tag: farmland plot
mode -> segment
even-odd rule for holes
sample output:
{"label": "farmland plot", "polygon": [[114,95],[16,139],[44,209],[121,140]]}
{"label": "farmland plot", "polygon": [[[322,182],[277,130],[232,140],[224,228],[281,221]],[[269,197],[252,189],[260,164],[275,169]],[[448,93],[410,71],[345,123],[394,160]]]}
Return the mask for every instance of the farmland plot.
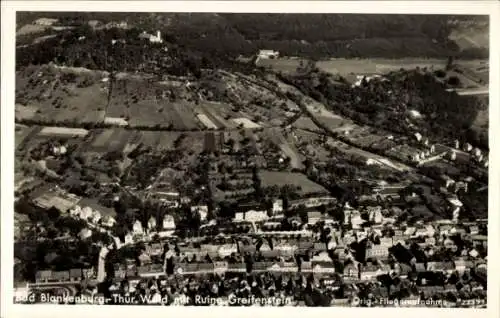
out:
{"label": "farmland plot", "polygon": [[98,133],[92,142],[88,150],[96,152],[127,152],[130,148],[130,146],[138,143],[139,139],[139,132],[129,130],[121,129],[105,129],[98,132]]}
{"label": "farmland plot", "polygon": [[317,126],[310,118],[303,115],[293,123],[292,126],[299,129],[303,129],[305,130],[321,132],[323,130]]}
{"label": "farmland plot", "polygon": [[269,171],[261,171],[259,174],[261,178],[263,187],[270,187],[275,185],[279,186],[292,185],[297,186],[301,188],[300,193],[304,194],[313,193],[327,193],[327,190],[320,185],[315,183],[307,178],[304,174],[300,173],[281,172]]}
{"label": "farmland plot", "polygon": [[197,117],[207,129],[216,129],[219,127],[215,124],[214,124],[210,118],[208,118],[208,116],[204,114],[198,114]]}
{"label": "farmland plot", "polygon": [[304,167],[302,163],[302,157],[297,149],[293,143],[289,143],[285,137],[282,133],[278,128],[272,128],[267,130],[266,129],[266,134],[271,141],[278,146],[285,155],[291,159],[290,164],[292,168],[302,169]]}
{"label": "farmland plot", "polygon": [[140,131],[140,142],[146,147],[150,147],[159,151],[166,150],[170,150],[175,148],[175,141],[183,134],[182,132],[168,131]]}
{"label": "farmland plot", "polygon": [[196,108],[196,111],[202,113],[208,117],[218,128],[230,128],[228,129],[236,128],[237,125],[233,122],[228,119],[231,118],[239,117],[238,113],[232,111],[231,106],[225,103],[209,102],[203,101],[201,105]]}
{"label": "farmland plot", "polygon": [[67,68],[48,66],[30,67],[16,73],[16,103],[21,104],[36,110],[36,115],[31,118],[43,122],[59,121],[80,122],[99,122],[103,120],[103,111],[106,107],[108,96],[107,84],[100,81],[106,73],[76,68]]}
{"label": "farmland plot", "polygon": [[[323,60],[316,62],[316,66],[321,70],[330,73],[343,75],[352,74],[382,74],[401,69],[399,68],[410,69],[414,69],[417,67],[424,68],[424,67],[437,69],[442,68],[447,64],[445,59],[394,59],[383,59],[379,58],[371,59],[344,59],[340,58],[338,59]],[[281,58],[277,59],[260,60],[257,65],[266,67],[286,73],[296,73],[297,69],[301,63],[307,64],[306,60]]]}
{"label": "farmland plot", "polygon": [[191,130],[200,128],[199,121],[197,120],[193,111],[194,105],[187,103],[174,103],[172,106],[172,112],[168,112],[169,114],[175,112],[180,120],[173,122],[174,129],[185,130]]}
{"label": "farmland plot", "polygon": [[34,127],[30,127],[22,125],[16,125],[15,132],[15,144],[16,150],[23,142],[23,141],[31,135],[33,130],[36,128]]}

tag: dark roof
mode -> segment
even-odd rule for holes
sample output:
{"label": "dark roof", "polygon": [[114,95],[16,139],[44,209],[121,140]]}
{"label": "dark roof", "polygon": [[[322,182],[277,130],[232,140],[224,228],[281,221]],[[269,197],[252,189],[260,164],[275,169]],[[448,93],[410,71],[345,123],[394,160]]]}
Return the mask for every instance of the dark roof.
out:
{"label": "dark roof", "polygon": [[79,269],[70,269],[69,274],[70,278],[80,278],[82,275],[82,269],[78,268]]}
{"label": "dark roof", "polygon": [[51,279],[53,274],[54,273],[50,270],[41,270],[36,272],[36,278],[39,279]]}
{"label": "dark roof", "polygon": [[69,280],[70,276],[70,275],[69,271],[59,271],[57,272],[53,272],[53,273],[52,277],[57,280]]}

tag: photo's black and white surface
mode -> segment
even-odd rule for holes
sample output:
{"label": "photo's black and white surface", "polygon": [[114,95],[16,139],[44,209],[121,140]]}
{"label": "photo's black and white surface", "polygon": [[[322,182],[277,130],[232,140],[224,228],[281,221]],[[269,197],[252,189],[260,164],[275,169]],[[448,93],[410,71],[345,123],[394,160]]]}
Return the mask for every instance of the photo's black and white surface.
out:
{"label": "photo's black and white surface", "polygon": [[21,304],[45,303],[68,304],[225,306],[486,307],[487,283],[489,16],[326,14],[297,14],[18,12],[16,17],[14,302]]}

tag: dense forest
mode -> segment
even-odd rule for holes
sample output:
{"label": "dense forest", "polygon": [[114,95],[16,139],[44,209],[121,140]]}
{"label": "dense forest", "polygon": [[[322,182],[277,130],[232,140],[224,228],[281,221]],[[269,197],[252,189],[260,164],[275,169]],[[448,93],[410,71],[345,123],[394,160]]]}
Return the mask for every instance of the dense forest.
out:
{"label": "dense forest", "polygon": [[139,38],[141,30],[136,28],[124,29],[114,28],[103,30],[95,30],[85,25],[72,30],[61,32],[56,36],[35,44],[17,48],[16,65],[18,69],[30,65],[40,65],[52,62],[61,65],[76,67],[83,67],[98,70],[132,72],[136,71],[154,74],[169,74],[179,76],[192,75],[199,76],[201,68],[212,68],[216,67],[237,68],[241,71],[246,71],[256,68],[251,64],[237,63],[227,56],[208,51],[206,52],[193,50],[175,42],[175,39],[167,39],[167,43],[161,44],[155,44]]}
{"label": "dense forest", "polygon": [[[467,141],[484,149],[488,149],[488,139],[487,132],[480,134],[471,128],[478,112],[487,108],[487,104],[475,96],[460,96],[453,92],[447,92],[443,84],[437,81],[434,75],[430,72],[421,70],[393,72],[387,75],[387,80],[378,80],[364,81],[360,87],[334,84],[330,76],[317,70],[308,74],[297,76],[280,76],[283,80],[297,87],[306,94],[320,101],[333,110],[362,124],[374,126],[404,134],[411,134],[417,131],[431,139],[451,142],[456,139]],[[408,110],[415,110],[424,116],[422,120],[415,121],[413,129],[408,123]]]}
{"label": "dense forest", "polygon": [[[194,51],[226,55],[232,57],[254,54],[259,49],[277,49],[284,55],[311,57],[316,58],[333,57],[382,57],[389,58],[412,57],[443,57],[451,55],[466,58],[483,58],[488,56],[488,49],[480,49],[461,51],[454,42],[447,39],[452,30],[448,21],[457,17],[440,15],[376,15],[344,14],[226,14],[206,13],[202,14],[180,13],[92,13],[88,12],[80,13],[49,13],[18,13],[17,22],[18,27],[31,22],[40,17],[51,17],[60,19],[58,24],[68,26],[80,26],[91,20],[98,20],[104,23],[115,21],[125,21],[131,26],[143,30],[160,30],[169,40]],[[468,19],[473,17],[461,16],[460,19]]]}

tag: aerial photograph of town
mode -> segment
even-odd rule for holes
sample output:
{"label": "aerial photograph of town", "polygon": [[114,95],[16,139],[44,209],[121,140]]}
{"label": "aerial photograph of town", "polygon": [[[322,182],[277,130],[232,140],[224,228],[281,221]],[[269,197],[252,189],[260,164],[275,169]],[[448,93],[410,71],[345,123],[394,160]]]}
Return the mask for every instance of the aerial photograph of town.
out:
{"label": "aerial photograph of town", "polygon": [[489,16],[466,15],[124,12],[16,12],[15,77],[15,148],[13,301],[17,304],[62,304],[180,306],[254,306],[487,308],[489,108]]}

